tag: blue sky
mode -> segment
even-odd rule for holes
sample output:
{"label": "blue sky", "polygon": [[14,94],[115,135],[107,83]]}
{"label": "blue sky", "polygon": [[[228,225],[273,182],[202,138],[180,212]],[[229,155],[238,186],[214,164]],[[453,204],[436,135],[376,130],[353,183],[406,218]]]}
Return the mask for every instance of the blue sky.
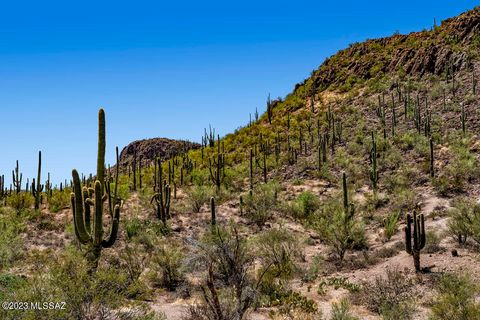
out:
{"label": "blue sky", "polygon": [[274,97],[286,95],[328,56],[356,41],[389,35],[396,31],[406,33],[432,27],[434,17],[439,21],[475,7],[474,1],[404,1],[400,2],[370,1],[250,1],[234,2],[166,1],[127,1],[78,1],[9,1],[0,5],[0,116],[2,123],[0,170],[10,184],[12,169],[17,158],[25,176],[34,177],[38,150],[43,152],[44,172],[51,171],[55,183],[70,177],[71,168],[76,168],[83,172],[93,172],[95,167],[97,109],[104,106],[107,116],[107,161],[113,162],[115,144],[121,148],[133,140],[152,137],[182,138],[199,141],[204,128],[212,124],[220,134],[225,134],[246,123],[256,107],[263,112],[268,92]]}

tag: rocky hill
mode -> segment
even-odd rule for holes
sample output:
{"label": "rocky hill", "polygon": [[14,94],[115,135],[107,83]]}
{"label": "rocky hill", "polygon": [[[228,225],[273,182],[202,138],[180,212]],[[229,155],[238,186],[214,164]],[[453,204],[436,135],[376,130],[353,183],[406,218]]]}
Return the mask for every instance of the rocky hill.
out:
{"label": "rocky hill", "polygon": [[471,59],[480,44],[480,8],[478,7],[472,10],[455,17],[443,21],[440,26],[435,26],[429,31],[413,32],[407,35],[398,34],[385,38],[368,40],[364,42],[352,44],[349,48],[340,51],[324,62],[320,68],[313,73],[312,77],[315,90],[324,89],[332,85],[346,85],[350,86],[355,83],[367,80],[377,76],[395,72],[399,72],[412,76],[423,76],[427,74],[441,75],[449,68],[454,71],[460,70],[470,66]]}
{"label": "rocky hill", "polygon": [[135,153],[137,157],[137,161],[143,161],[144,165],[151,164],[154,159],[158,157],[163,161],[175,155],[192,149],[196,149],[200,147],[200,144],[193,142],[181,140],[176,140],[165,138],[153,138],[151,139],[146,139],[134,141],[132,142],[122,149],[119,158],[120,168],[125,168],[132,165]]}

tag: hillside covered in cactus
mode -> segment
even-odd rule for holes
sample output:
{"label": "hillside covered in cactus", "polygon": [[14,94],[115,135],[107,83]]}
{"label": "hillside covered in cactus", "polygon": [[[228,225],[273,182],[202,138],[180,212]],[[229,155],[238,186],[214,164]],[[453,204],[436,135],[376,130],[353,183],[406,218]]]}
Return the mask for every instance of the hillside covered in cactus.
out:
{"label": "hillside covered in cactus", "polygon": [[[266,97],[266,111],[263,115],[252,109],[249,123],[222,137],[211,124],[200,134],[201,144],[163,139],[136,141],[121,150],[107,150],[109,118],[103,109],[84,121],[98,122],[98,132],[85,132],[85,138],[98,140],[96,173],[78,172],[75,168],[59,187],[51,184],[49,173],[42,172],[42,153],[38,152],[38,174],[34,177],[24,177],[18,160],[14,168],[0,177],[0,296],[2,301],[65,302],[65,307],[19,310],[14,303],[0,310],[0,319],[170,319],[174,320],[311,319],[393,319],[480,320],[480,87],[480,8],[476,8],[423,31],[356,43],[332,56],[284,98]],[[116,165],[105,165],[105,152],[115,154]]]}

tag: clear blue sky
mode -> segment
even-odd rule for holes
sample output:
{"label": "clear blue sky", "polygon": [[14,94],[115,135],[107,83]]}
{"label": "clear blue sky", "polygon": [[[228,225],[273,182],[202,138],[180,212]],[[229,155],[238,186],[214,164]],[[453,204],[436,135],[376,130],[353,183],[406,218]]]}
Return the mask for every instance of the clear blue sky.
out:
{"label": "clear blue sky", "polygon": [[263,112],[268,92],[274,97],[286,95],[327,57],[353,42],[391,34],[396,31],[404,33],[432,27],[434,17],[439,21],[474,7],[476,1],[395,1],[224,1],[220,2],[192,1],[118,1],[3,1],[0,8],[0,116],[2,120],[1,136],[0,172],[6,174],[8,184],[11,179],[11,170],[18,158],[24,175],[35,176],[38,149],[43,151],[44,172],[50,171],[56,183],[68,178],[73,167],[83,172],[93,172],[95,167],[97,111],[100,106],[107,110],[107,161],[113,162],[115,145],[124,146],[133,140],[152,137],[182,138],[199,141],[204,128],[210,123],[223,135],[248,122],[249,115],[257,106]]}

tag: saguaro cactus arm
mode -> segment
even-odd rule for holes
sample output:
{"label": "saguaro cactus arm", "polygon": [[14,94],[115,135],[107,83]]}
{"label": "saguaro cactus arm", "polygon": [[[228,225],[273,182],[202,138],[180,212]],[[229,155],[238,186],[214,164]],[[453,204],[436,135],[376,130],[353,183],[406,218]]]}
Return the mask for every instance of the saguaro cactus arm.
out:
{"label": "saguaro cactus arm", "polygon": [[85,227],[84,216],[84,206],[82,194],[82,190],[79,176],[77,170],[72,170],[72,174],[74,186],[74,193],[72,193],[72,206],[74,225],[76,234],[79,241],[83,244],[88,244],[91,239]]}

